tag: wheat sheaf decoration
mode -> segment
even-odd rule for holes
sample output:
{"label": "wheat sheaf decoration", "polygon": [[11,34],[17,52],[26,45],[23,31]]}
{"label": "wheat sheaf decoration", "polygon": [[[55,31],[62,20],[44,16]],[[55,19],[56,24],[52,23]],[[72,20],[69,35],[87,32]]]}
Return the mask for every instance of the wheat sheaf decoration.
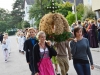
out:
{"label": "wheat sheaf decoration", "polygon": [[62,14],[58,13],[47,13],[49,14],[45,14],[40,21],[39,27],[39,31],[44,31],[45,32],[47,36],[47,40],[49,40],[59,42],[64,41],[70,38],[70,31],[69,27],[68,22],[64,16]]}

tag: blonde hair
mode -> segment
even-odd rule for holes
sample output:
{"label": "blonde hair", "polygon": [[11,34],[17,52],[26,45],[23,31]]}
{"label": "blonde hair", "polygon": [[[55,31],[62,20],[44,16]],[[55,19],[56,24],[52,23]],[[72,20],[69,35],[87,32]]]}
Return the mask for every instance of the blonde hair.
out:
{"label": "blonde hair", "polygon": [[31,29],[32,30],[35,32],[37,31],[32,27],[30,28],[28,28],[28,33]]}
{"label": "blonde hair", "polygon": [[8,33],[4,33],[3,39],[4,38],[8,38]]}
{"label": "blonde hair", "polygon": [[46,35],[44,31],[39,31],[36,36],[38,40],[39,38],[42,34],[45,34]]}
{"label": "blonde hair", "polygon": [[83,28],[85,25],[85,23],[82,23]]}
{"label": "blonde hair", "polygon": [[96,21],[92,20],[91,19],[91,23],[94,23]]}
{"label": "blonde hair", "polygon": [[99,17],[98,22],[100,22],[100,18]]}
{"label": "blonde hair", "polygon": [[27,32],[26,37],[26,39],[29,39],[30,38],[30,34],[31,33]]}
{"label": "blonde hair", "polygon": [[19,36],[20,36],[20,32],[17,32],[16,35]]}
{"label": "blonde hair", "polygon": [[3,38],[6,38],[6,35],[4,35]]}
{"label": "blonde hair", "polygon": [[4,35],[8,35],[8,33],[4,33]]}

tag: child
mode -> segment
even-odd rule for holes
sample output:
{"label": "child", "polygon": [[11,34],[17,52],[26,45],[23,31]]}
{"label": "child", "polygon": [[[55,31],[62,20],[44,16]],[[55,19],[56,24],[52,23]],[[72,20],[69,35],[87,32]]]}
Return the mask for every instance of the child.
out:
{"label": "child", "polygon": [[8,43],[7,45],[6,40],[3,40],[2,44],[2,48],[5,60],[5,62],[7,62],[9,54],[8,49]]}
{"label": "child", "polygon": [[8,37],[8,33],[6,33],[4,34],[6,41],[6,42],[8,45],[8,50],[10,56],[11,51],[10,40]]}
{"label": "child", "polygon": [[23,45],[24,47],[25,38],[23,32],[21,32],[19,39],[19,43],[20,49],[22,53],[23,54],[24,54]]}

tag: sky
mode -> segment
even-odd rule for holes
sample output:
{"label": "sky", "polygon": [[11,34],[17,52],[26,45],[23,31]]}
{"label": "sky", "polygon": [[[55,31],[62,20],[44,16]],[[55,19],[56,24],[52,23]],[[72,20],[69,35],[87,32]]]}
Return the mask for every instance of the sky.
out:
{"label": "sky", "polygon": [[12,5],[14,2],[14,0],[0,0],[0,8],[8,9],[10,12],[12,9]]}
{"label": "sky", "polygon": [[92,4],[92,0],[88,0],[89,4],[91,5]]}

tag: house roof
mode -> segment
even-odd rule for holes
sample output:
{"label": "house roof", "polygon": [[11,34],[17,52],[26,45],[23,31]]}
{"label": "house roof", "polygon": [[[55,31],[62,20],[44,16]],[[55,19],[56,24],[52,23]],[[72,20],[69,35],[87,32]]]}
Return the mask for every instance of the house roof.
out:
{"label": "house roof", "polygon": [[[83,4],[83,0],[76,0],[76,4],[77,6],[80,2],[81,3]],[[67,1],[72,2],[70,3],[74,3],[74,0],[62,0],[66,2]]]}
{"label": "house roof", "polygon": [[35,0],[24,0],[26,1],[28,5],[33,5],[34,1]]}

